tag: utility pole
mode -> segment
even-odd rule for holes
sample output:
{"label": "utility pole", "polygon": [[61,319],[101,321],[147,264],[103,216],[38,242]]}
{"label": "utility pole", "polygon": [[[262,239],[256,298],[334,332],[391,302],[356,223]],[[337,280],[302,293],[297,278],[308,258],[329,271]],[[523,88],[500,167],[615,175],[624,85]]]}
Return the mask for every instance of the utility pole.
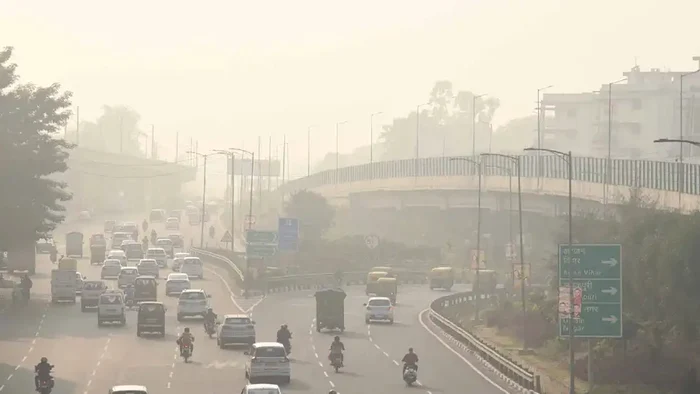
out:
{"label": "utility pole", "polygon": [[233,152],[230,155],[231,164],[230,169],[231,172],[230,177],[231,188],[230,195],[231,201],[230,205],[231,213],[231,251],[234,251],[235,231],[235,158]]}
{"label": "utility pole", "polygon": [[154,130],[154,126],[152,123],[151,128],[151,159],[155,160],[156,158],[155,154],[156,155],[155,151],[156,151],[155,145]]}
{"label": "utility pole", "polygon": [[268,156],[267,183],[267,188],[268,192],[271,191],[271,171],[272,155],[271,157],[272,149],[272,138],[270,135],[269,139],[268,150]]}
{"label": "utility pole", "polygon": [[286,133],[283,138],[282,152],[283,150],[282,157],[282,184],[286,183],[285,182],[285,178],[286,160]]}
{"label": "utility pole", "polygon": [[256,166],[258,171],[257,179],[258,187],[257,185],[259,198],[258,205],[259,212],[262,208],[262,168],[261,157],[262,159],[261,150],[261,138],[262,137],[258,136],[258,165]]}
{"label": "utility pole", "polygon": [[80,143],[80,108],[78,105],[77,110],[76,130],[76,145],[79,145]]}
{"label": "utility pole", "polygon": [[175,153],[175,163],[178,164],[179,160],[179,132],[176,132],[176,136]]}

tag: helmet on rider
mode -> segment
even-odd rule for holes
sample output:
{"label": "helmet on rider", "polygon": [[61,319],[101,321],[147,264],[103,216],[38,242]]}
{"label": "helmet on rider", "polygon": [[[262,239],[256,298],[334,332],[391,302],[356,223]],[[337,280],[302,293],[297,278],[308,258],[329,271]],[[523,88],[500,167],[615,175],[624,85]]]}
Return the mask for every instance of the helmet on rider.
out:
{"label": "helmet on rider", "polygon": [[337,394],[337,391],[334,390],[330,390],[328,394]]}
{"label": "helmet on rider", "polygon": [[212,313],[213,312],[213,308],[209,307],[207,310],[207,312]]}
{"label": "helmet on rider", "polygon": [[189,327],[186,327],[185,329],[184,327],[184,331],[185,333],[189,333],[190,331]]}
{"label": "helmet on rider", "polygon": [[409,348],[408,351],[409,353],[413,353],[413,348]]}
{"label": "helmet on rider", "polygon": [[48,361],[46,357],[42,357],[40,361],[43,363],[47,363]]}
{"label": "helmet on rider", "polygon": [[339,336],[335,336],[334,340],[335,342],[339,342],[340,341],[340,337]]}

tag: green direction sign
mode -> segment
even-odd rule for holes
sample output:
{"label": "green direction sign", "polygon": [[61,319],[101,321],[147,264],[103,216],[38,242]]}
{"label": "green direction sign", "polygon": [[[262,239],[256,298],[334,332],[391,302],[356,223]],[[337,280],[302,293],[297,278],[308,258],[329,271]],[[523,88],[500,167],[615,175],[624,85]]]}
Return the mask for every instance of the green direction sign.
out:
{"label": "green direction sign", "polygon": [[[559,281],[560,289],[568,289],[570,273],[573,277],[573,288],[581,290],[576,293],[581,295],[575,300],[574,311],[577,316],[574,320],[574,333],[576,337],[589,338],[622,337],[622,274],[621,245],[595,244],[573,244],[570,249],[568,245],[559,245]],[[569,315],[560,311],[559,320],[559,336],[569,336]],[[568,301],[568,297],[564,295],[563,299]]]}
{"label": "green direction sign", "polygon": [[273,256],[276,254],[277,249],[276,245],[252,244],[248,244],[246,247],[246,254],[248,259],[260,259]]}
{"label": "green direction sign", "polygon": [[272,231],[261,231],[248,230],[246,233],[246,242],[250,244],[254,243],[257,244],[277,244],[278,237],[276,232]]}

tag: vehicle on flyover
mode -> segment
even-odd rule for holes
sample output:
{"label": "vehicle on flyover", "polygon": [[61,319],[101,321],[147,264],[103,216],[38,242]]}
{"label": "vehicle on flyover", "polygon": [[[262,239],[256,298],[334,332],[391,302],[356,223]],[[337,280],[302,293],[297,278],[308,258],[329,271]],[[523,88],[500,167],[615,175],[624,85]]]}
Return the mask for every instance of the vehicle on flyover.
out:
{"label": "vehicle on flyover", "polygon": [[342,289],[326,289],[315,292],[316,306],[316,329],[318,333],[322,329],[337,330],[343,332],[345,328],[344,321],[344,301],[347,295]]}
{"label": "vehicle on flyover", "polygon": [[431,290],[436,289],[444,289],[448,291],[453,287],[454,283],[454,271],[452,267],[443,266],[441,267],[436,267],[432,269],[429,274],[429,287]]}

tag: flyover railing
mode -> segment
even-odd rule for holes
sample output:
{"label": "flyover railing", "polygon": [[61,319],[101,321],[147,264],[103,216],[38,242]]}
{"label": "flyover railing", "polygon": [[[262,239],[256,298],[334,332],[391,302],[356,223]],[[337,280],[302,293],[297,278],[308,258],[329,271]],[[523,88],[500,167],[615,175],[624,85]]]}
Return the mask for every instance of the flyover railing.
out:
{"label": "flyover railing", "polygon": [[[492,347],[445,317],[445,308],[468,302],[473,302],[475,296],[470,292],[461,292],[438,298],[430,304],[430,317],[434,324],[461,343],[468,347],[475,355],[489,364],[497,371],[510,381],[528,390],[540,393],[540,386],[539,377],[533,373],[526,367],[500,353],[496,348]],[[335,275],[328,273],[293,275],[277,277],[270,277],[266,279],[266,293],[273,293],[320,288],[336,285]],[[228,268],[238,283],[242,285],[245,279],[244,270],[227,257],[203,249],[194,248],[190,250],[194,255],[215,261]],[[426,272],[407,271],[400,271],[398,275],[400,283],[427,283]],[[361,285],[366,283],[366,272],[346,272],[343,276],[343,283],[347,285]]]}
{"label": "flyover railing", "polygon": [[461,292],[438,298],[431,303],[430,308],[430,317],[431,321],[442,329],[456,340],[468,347],[475,355],[487,362],[497,371],[510,381],[524,388],[538,393],[541,392],[540,381],[539,376],[535,374],[526,367],[513,360],[507,356],[500,353],[496,348],[491,346],[447,318],[444,313],[447,308],[463,303],[473,302],[475,297],[471,292]]}
{"label": "flyover railing", "polygon": [[[573,172],[572,180],[602,184],[606,183],[610,185],[671,191],[681,191],[688,194],[700,195],[700,164],[645,160],[611,159],[592,157],[580,157],[574,155],[572,166]],[[322,186],[374,180],[415,177],[460,176],[477,175],[475,166],[462,160],[453,160],[449,157],[434,157],[431,158],[410,159],[376,162],[323,171],[301,178],[289,181],[279,188],[286,192],[304,189],[311,189]],[[566,163],[559,157],[552,155],[522,155],[520,158],[522,178],[541,178],[568,179]],[[507,168],[512,168],[512,164],[507,158],[492,156],[487,159],[495,166],[484,167],[484,175],[508,176]]]}

